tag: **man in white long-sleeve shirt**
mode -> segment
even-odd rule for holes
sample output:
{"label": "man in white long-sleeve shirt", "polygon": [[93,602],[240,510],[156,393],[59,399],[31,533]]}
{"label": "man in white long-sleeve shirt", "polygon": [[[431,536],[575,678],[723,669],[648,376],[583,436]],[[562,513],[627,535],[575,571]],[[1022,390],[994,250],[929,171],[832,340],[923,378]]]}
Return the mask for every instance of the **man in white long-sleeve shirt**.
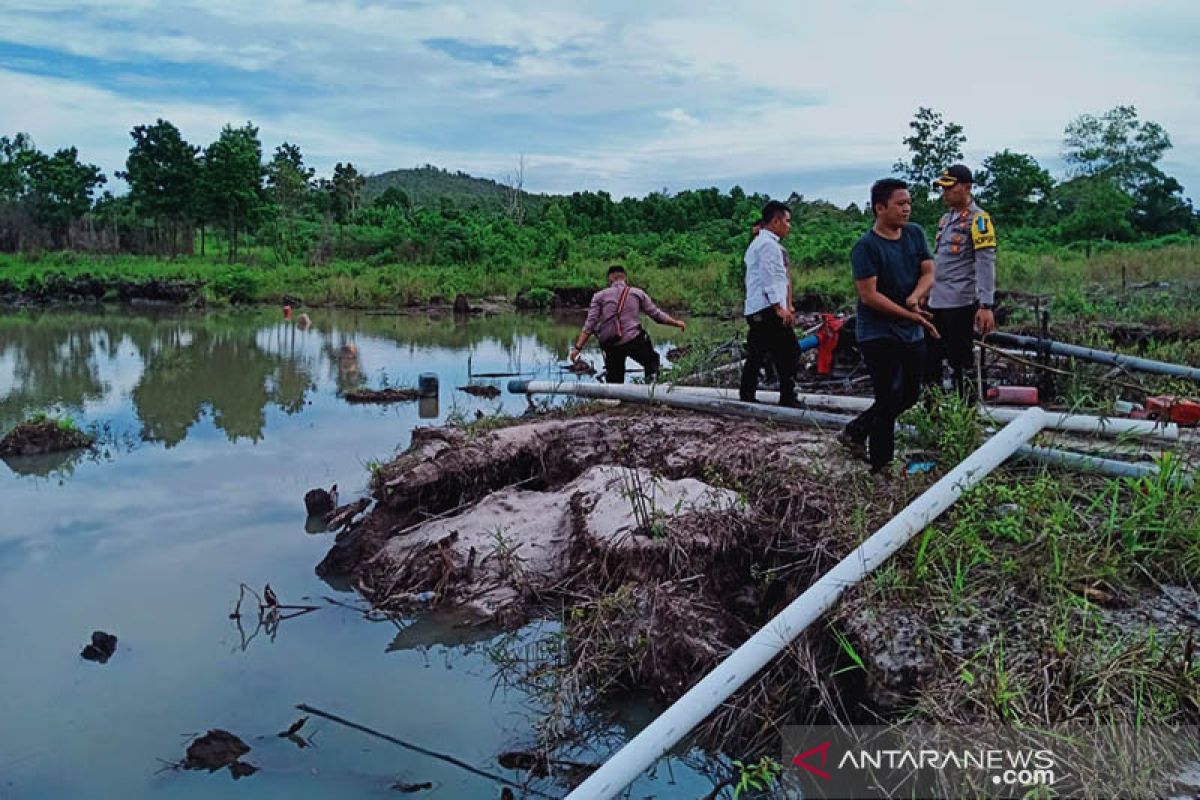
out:
{"label": "man in white long-sleeve shirt", "polygon": [[790,230],[790,211],[784,202],[770,201],[763,209],[762,228],[747,250],[744,259],[746,265],[744,314],[749,325],[746,359],[742,371],[739,393],[741,401],[754,402],[760,369],[765,359],[770,358],[779,379],[780,405],[793,406],[797,404],[794,380],[799,358],[799,346],[793,330],[794,320],[790,297],[790,282],[781,242]]}

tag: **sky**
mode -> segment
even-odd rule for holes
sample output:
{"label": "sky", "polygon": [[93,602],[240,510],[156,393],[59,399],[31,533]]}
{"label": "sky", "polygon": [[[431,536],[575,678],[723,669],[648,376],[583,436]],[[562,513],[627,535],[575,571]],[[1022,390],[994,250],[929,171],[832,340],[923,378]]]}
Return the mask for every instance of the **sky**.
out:
{"label": "sky", "polygon": [[168,118],[192,143],[204,146],[227,124],[257,124],[267,157],[280,142],[298,143],[310,165],[327,176],[336,161],[349,161],[368,174],[428,164],[502,180],[525,158],[524,185],[530,191],[606,190],[617,197],[712,186],[861,204],[872,180],[891,173],[916,108],[928,105],[966,128],[965,162],[973,166],[1002,148],[1031,154],[1062,178],[1061,133],[1071,118],[1128,103],[1167,129],[1175,146],[1160,165],[1200,202],[1200,4],[1192,0],[964,4],[858,0],[743,3],[663,0],[588,2],[435,2],[391,0],[171,0],[4,0],[0,5],[0,135],[27,131],[44,152],[72,145],[109,175],[123,167],[132,126]]}

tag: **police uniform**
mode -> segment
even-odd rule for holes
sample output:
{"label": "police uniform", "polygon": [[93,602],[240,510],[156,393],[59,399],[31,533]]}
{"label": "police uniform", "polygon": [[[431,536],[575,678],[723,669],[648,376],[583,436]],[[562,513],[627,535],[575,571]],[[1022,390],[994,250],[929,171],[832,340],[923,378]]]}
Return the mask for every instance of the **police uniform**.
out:
{"label": "police uniform", "polygon": [[[974,319],[977,309],[993,307],[995,286],[996,233],[990,216],[972,200],[966,209],[948,211],[939,219],[934,250],[935,280],[929,300],[934,322],[941,336],[940,340],[930,338],[926,377],[926,384],[941,387],[943,375],[943,360],[952,366],[955,389],[966,399],[971,400],[975,396],[970,387],[973,358]],[[950,168],[938,181],[963,180]],[[970,182],[970,173],[963,167],[966,176],[965,182]]]}

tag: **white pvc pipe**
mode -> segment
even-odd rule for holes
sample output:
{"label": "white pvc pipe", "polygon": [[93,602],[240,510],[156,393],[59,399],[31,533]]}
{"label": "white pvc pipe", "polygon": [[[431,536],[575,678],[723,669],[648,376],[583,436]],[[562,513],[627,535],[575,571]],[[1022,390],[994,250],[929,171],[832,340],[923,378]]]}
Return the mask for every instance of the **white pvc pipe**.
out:
{"label": "white pvc pipe", "polygon": [[[1136,463],[1104,458],[1089,454],[1030,445],[1025,445],[1018,449],[1016,454],[1020,457],[1037,463],[1058,466],[1088,472],[1094,472],[1119,477],[1141,478],[1156,474],[1159,470],[1158,464]],[[1191,478],[1186,476],[1184,481],[1190,484]]]}
{"label": "white pvc pipe", "polygon": [[953,504],[963,492],[980,481],[1044,428],[1046,416],[1040,407],[1028,408],[860,545],[730,655],[568,795],[568,800],[607,800],[620,792],[788,646],[801,632],[834,605],[843,592],[863,579]]}
{"label": "white pvc pipe", "polygon": [[[725,414],[767,420],[841,428],[853,418],[848,416],[805,409],[784,408],[774,404],[750,404],[720,396],[698,395],[683,390],[695,388],[665,385],[560,383],[548,381],[518,381],[509,382],[509,392],[539,394],[568,394],[601,399],[600,402],[624,402],[654,403],[706,413]],[[1118,477],[1142,477],[1157,472],[1157,465],[1137,464],[1070,451],[1043,447],[1023,446],[1016,451],[1017,456],[1035,462]],[[816,395],[811,397],[828,397],[832,399],[862,402],[864,398]],[[759,400],[768,400],[778,396],[773,392],[758,392]],[[721,389],[709,389],[709,393],[728,391]],[[1055,419],[1054,415],[1046,414],[1046,419]]]}
{"label": "white pvc pipe", "polygon": [[[1047,429],[1087,434],[1120,437],[1154,438],[1171,441],[1179,440],[1180,432],[1175,423],[1162,423],[1152,420],[1143,420],[1052,412],[1047,412]],[[858,413],[869,407],[873,402],[872,398],[822,394],[799,394],[798,399],[803,407],[814,407]],[[676,385],[659,391],[685,392],[705,396],[738,399],[738,389]],[[1022,413],[1022,409],[983,405],[979,413],[987,420],[1003,423],[1010,422]],[[760,402],[778,403],[778,392],[758,391],[756,397]]]}
{"label": "white pvc pipe", "polygon": [[761,419],[768,419],[840,429],[848,421],[844,415],[798,408],[784,408],[777,405],[751,404],[729,399],[687,393],[667,384],[604,384],[594,383],[514,380],[508,383],[510,393],[547,394],[565,394],[592,398],[611,399],[643,403],[657,403],[702,412]]}

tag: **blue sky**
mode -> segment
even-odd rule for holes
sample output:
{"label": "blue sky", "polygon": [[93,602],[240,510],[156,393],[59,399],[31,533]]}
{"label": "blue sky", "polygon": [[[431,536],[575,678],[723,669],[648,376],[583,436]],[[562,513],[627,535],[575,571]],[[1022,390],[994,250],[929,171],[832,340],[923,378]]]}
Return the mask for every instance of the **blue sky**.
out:
{"label": "blue sky", "polygon": [[617,196],[717,185],[783,195],[793,191],[842,203],[861,200],[871,180],[890,172],[916,107],[930,105],[967,128],[966,161],[972,165],[1004,147],[1032,154],[1059,175],[1062,128],[1075,116],[1127,103],[1166,127],[1176,145],[1163,164],[1200,201],[1200,4],[1192,2],[1016,2],[987,6],[915,2],[628,2],[597,3],[248,0],[5,1],[0,9],[0,133],[28,132],[45,151],[72,144],[109,174],[123,166],[131,126],[165,117],[201,146],[214,139],[223,123],[256,122],[268,152],[284,140],[298,144],[321,174],[348,160],[370,173],[427,163],[501,179],[526,156],[526,188],[535,191],[607,190]]}

